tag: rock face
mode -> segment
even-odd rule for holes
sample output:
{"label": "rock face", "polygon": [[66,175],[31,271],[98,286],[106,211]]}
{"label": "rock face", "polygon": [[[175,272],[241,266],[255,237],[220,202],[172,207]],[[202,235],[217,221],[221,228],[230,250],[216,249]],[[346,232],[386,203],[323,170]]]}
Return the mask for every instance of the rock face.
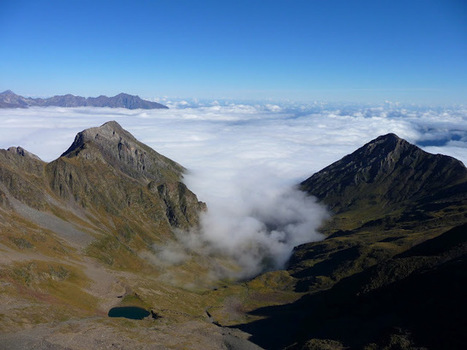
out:
{"label": "rock face", "polygon": [[30,158],[40,161],[40,158],[37,156],[27,151],[21,147],[11,147],[6,151],[19,155],[23,157]]}
{"label": "rock face", "polygon": [[0,196],[3,206],[11,207],[12,203],[9,199],[13,198],[34,208],[43,208],[45,204],[45,193],[43,189],[45,185],[44,172],[45,163],[41,161],[38,157],[28,152],[20,147],[11,147],[7,150],[0,150]]}
{"label": "rock face", "polygon": [[92,107],[107,107],[116,108],[139,109],[167,109],[168,107],[158,103],[141,99],[140,97],[122,93],[112,97],[103,96],[86,98],[79,96],[75,96],[70,94],[58,96],[54,96],[46,99],[38,98],[27,98],[17,95],[10,90],[0,93],[0,108],[26,108],[32,106],[40,106],[44,107],[48,106],[69,107],[83,107],[87,106]]}
{"label": "rock face", "polygon": [[69,149],[62,154],[62,156],[70,159],[76,157],[83,159],[98,159],[109,164],[118,169],[128,176],[144,180],[149,182],[154,181],[158,182],[168,178],[175,180],[179,179],[185,169],[180,165],[154,151],[134,138],[130,133],[126,131],[115,121],[110,121],[99,127],[88,129],[78,133]]}

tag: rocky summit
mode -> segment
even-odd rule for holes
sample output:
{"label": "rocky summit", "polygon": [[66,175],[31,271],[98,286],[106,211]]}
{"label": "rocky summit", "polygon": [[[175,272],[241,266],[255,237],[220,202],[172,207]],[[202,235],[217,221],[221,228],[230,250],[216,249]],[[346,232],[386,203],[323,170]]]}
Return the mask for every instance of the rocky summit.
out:
{"label": "rocky summit", "polygon": [[34,106],[41,107],[57,106],[58,107],[108,107],[115,108],[138,109],[167,109],[167,106],[154,102],[144,100],[137,96],[121,93],[113,97],[109,97],[102,95],[98,97],[90,97],[86,98],[81,96],[76,96],[71,94],[59,95],[48,98],[31,98],[20,96],[9,90],[0,93],[0,108],[25,108]]}
{"label": "rocky summit", "polygon": [[405,207],[431,200],[441,200],[450,197],[454,199],[456,192],[462,196],[466,189],[467,170],[461,162],[449,156],[430,154],[400,138],[393,134],[381,136],[365,145],[351,154],[336,162],[310,177],[301,184],[301,189],[316,197],[327,205],[336,213],[358,209],[377,207],[387,211],[399,206]]}

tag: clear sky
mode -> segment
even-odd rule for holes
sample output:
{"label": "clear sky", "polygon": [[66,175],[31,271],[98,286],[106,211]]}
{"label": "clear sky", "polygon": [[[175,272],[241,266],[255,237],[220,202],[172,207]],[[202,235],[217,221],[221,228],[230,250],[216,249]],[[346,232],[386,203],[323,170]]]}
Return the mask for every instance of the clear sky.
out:
{"label": "clear sky", "polygon": [[46,96],[69,93],[86,96],[113,95],[122,91],[148,98],[167,96],[173,97],[312,100],[370,102],[395,101],[421,103],[467,103],[467,0],[217,0],[213,1],[199,0],[127,0],[92,1],[64,0],[0,0],[0,90],[10,89],[25,96]]}

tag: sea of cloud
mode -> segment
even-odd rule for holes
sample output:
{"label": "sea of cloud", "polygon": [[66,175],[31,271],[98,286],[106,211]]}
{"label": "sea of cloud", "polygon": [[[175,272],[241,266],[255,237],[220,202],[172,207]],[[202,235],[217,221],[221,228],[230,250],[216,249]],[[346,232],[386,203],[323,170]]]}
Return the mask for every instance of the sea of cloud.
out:
{"label": "sea of cloud", "polygon": [[[115,120],[142,142],[186,167],[189,171],[184,181],[210,209],[202,218],[202,231],[200,239],[214,250],[235,259],[241,267],[240,277],[251,276],[263,270],[281,267],[288,259],[294,246],[323,238],[316,230],[328,214],[326,209],[296,189],[296,185],[314,173],[380,135],[392,132],[430,152],[450,155],[467,163],[467,107],[426,108],[386,104],[379,106],[338,105],[312,104],[308,105],[286,104],[245,104],[222,102],[177,101],[169,103],[169,110],[134,110],[103,108],[58,108],[0,109],[0,147],[21,146],[47,162],[55,159],[68,148],[77,133],[81,130]],[[168,247],[160,256],[166,255],[167,261],[184,259],[182,253]]]}

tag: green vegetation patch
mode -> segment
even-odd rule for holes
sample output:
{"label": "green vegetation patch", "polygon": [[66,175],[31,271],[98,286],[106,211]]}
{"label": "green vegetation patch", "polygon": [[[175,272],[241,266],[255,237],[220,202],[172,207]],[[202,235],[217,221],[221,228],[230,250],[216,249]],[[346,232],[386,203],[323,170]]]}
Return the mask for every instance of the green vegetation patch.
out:
{"label": "green vegetation patch", "polygon": [[136,253],[127,245],[119,241],[118,237],[107,235],[90,244],[87,248],[87,254],[99,260],[104,264],[118,269],[136,271],[142,268],[143,263]]}
{"label": "green vegetation patch", "polygon": [[9,240],[13,242],[16,246],[17,248],[22,249],[30,249],[34,248],[34,245],[32,243],[25,239],[21,237],[16,237],[8,236]]}
{"label": "green vegetation patch", "polygon": [[52,262],[40,261],[36,260],[25,263],[18,263],[8,268],[1,270],[0,274],[5,280],[9,280],[16,288],[18,294],[25,298],[30,299],[36,302],[41,301],[46,303],[51,306],[67,305],[72,308],[83,311],[87,313],[92,312],[97,308],[97,299],[87,293],[83,290],[90,282],[83,272],[74,266]]}

